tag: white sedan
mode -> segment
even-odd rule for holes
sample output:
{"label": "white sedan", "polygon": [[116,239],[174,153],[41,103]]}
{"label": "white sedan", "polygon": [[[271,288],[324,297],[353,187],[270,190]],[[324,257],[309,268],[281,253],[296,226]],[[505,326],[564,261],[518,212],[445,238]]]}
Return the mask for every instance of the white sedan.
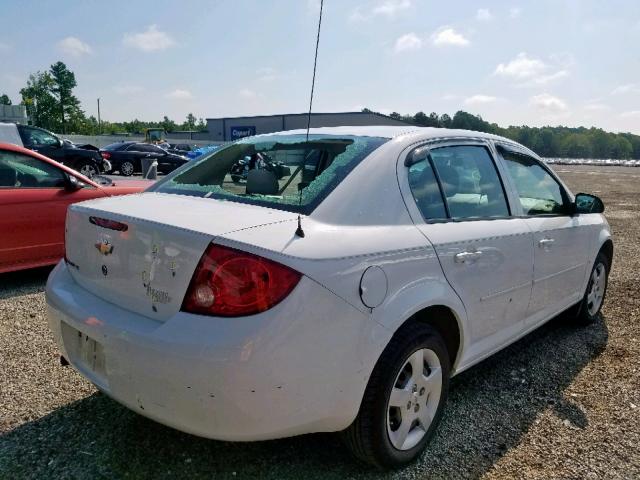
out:
{"label": "white sedan", "polygon": [[[574,195],[532,151],[505,138],[468,131],[406,127],[339,127],[285,132],[246,138],[189,163],[141,194],[90,201],[70,206],[66,219],[66,258],[53,270],[47,285],[48,320],[65,359],[107,395],[143,415],[191,434],[228,441],[253,441],[317,432],[341,431],[357,457],[381,467],[398,467],[414,459],[423,450],[442,416],[450,378],[515,341],[570,307],[577,322],[594,322],[603,303],[614,249],[601,200],[588,194]],[[245,157],[256,158],[244,180],[232,180],[230,173]]]}

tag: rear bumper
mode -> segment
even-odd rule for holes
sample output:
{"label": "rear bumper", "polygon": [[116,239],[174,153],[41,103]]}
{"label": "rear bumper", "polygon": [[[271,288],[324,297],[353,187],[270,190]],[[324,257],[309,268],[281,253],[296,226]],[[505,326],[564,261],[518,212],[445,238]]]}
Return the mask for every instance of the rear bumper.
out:
{"label": "rear bumper", "polygon": [[[356,416],[367,381],[380,349],[371,339],[386,337],[386,332],[368,317],[305,276],[287,299],[267,312],[247,318],[211,318],[179,312],[165,323],[132,313],[91,294],[75,282],[62,261],[51,274],[46,291],[50,327],[62,352],[72,365],[106,394],[132,409],[159,422],[189,433],[216,439],[236,441],[269,439],[321,431],[337,431],[346,428]],[[93,342],[88,356],[82,343]]]}

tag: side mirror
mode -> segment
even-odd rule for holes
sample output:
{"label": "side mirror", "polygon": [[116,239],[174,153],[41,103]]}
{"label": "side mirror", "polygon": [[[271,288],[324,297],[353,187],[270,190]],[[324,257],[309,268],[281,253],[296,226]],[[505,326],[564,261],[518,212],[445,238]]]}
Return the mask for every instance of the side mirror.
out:
{"label": "side mirror", "polygon": [[64,186],[65,190],[71,192],[76,191],[84,187],[86,185],[78,179],[78,178],[73,175],[67,175],[66,177]]}
{"label": "side mirror", "polygon": [[62,148],[64,145],[64,141],[62,139],[58,138],[57,139],[57,146],[55,147],[60,148]]}
{"label": "side mirror", "polygon": [[605,208],[603,202],[598,196],[582,193],[578,193],[575,197],[574,207],[574,211],[576,214],[603,213]]}

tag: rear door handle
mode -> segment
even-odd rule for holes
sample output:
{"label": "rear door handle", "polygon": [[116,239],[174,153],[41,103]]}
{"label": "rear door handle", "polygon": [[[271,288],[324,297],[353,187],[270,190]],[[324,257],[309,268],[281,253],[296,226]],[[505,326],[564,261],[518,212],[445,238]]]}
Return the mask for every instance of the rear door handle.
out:
{"label": "rear door handle", "polygon": [[554,242],[554,239],[550,238],[542,238],[538,243],[540,248],[547,248],[552,246]]}
{"label": "rear door handle", "polygon": [[474,251],[465,251],[458,253],[454,255],[454,261],[457,263],[472,263],[479,259],[482,255],[482,251],[476,250]]}

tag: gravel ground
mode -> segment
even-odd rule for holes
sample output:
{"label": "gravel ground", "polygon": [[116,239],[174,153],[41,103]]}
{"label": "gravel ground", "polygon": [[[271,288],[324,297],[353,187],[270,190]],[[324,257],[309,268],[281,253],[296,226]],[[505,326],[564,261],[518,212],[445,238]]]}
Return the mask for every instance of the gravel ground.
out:
{"label": "gravel ground", "polygon": [[320,434],[269,442],[238,444],[211,441],[184,434],[145,419],[105,397],[70,368],[62,368],[46,325],[43,289],[48,271],[44,269],[0,276],[0,478],[236,478],[466,478],[558,478],[571,479],[640,478],[640,273],[640,168],[605,168],[586,166],[559,166],[555,167],[574,191],[596,192],[604,199],[617,248],[602,320],[587,328],[575,329],[556,319],[497,355],[453,379],[448,407],[436,437],[420,460],[401,472],[378,472],[353,461],[334,435]]}

